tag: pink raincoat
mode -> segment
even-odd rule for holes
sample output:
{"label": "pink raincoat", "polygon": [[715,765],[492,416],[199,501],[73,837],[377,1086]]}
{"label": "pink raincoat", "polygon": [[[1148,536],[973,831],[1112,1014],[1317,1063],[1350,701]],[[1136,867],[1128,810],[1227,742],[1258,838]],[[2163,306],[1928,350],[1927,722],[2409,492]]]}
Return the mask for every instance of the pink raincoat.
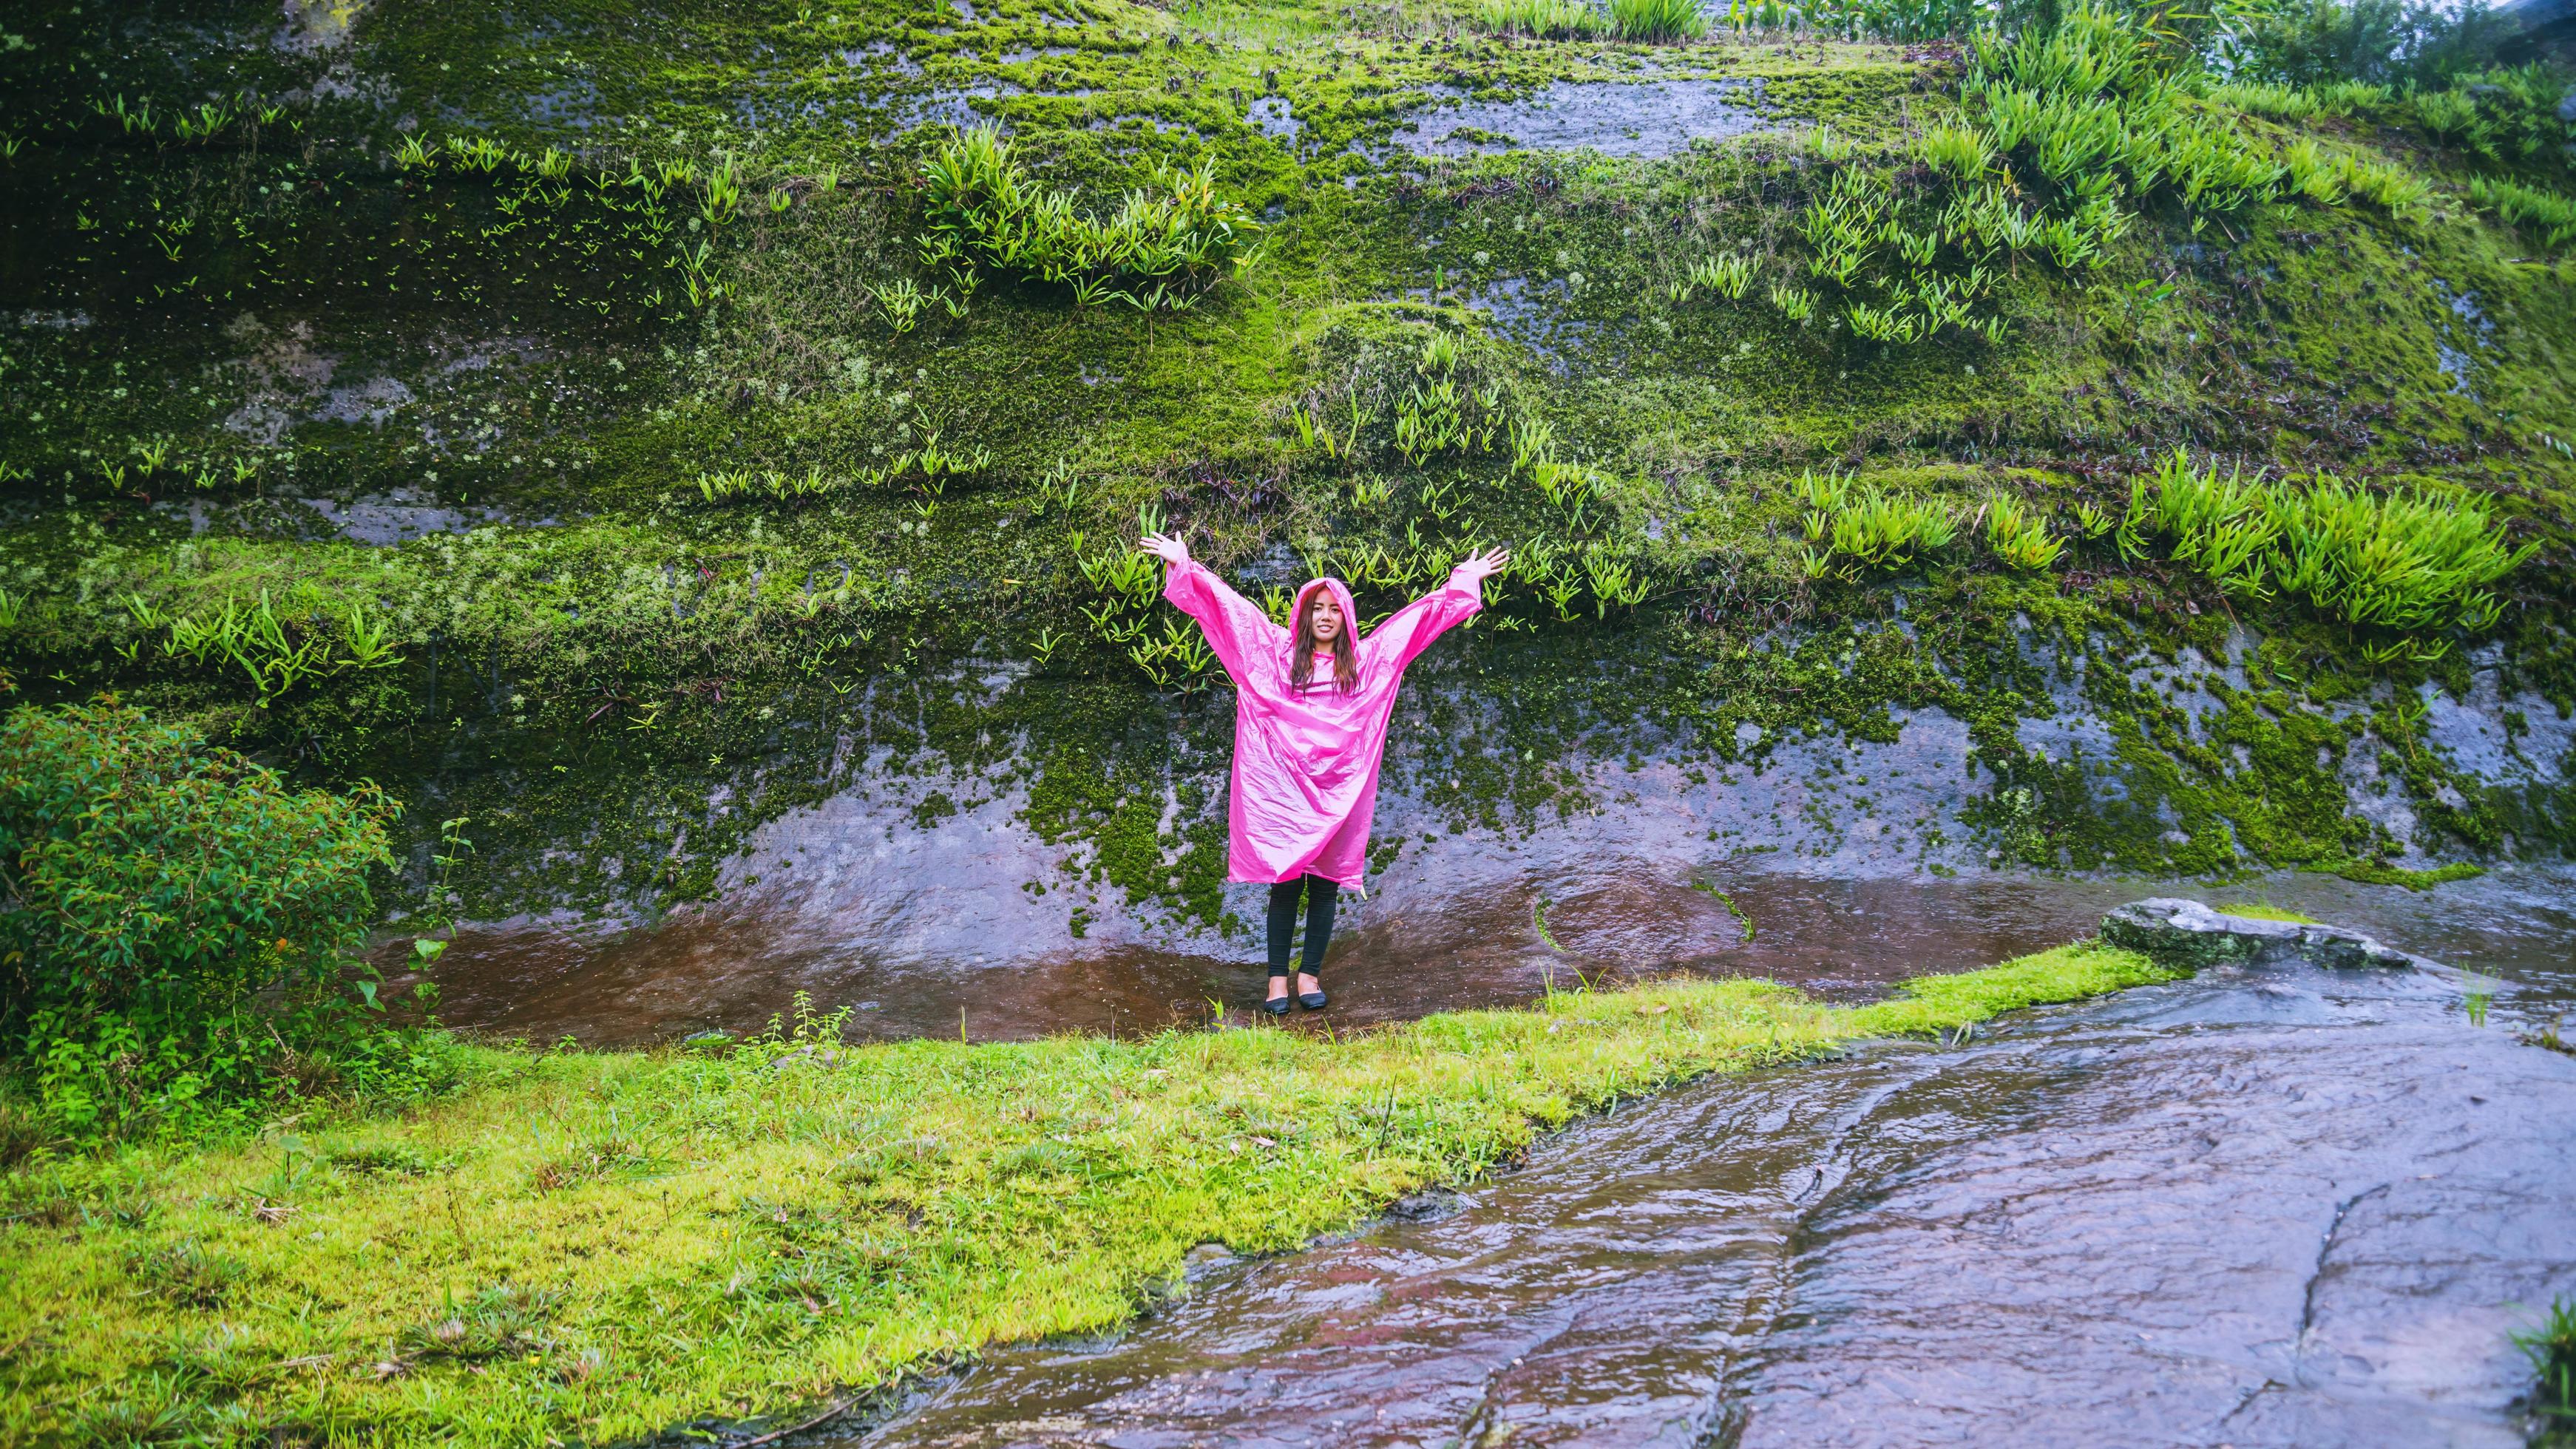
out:
{"label": "pink raincoat", "polygon": [[[1357,681],[1347,694],[1335,687],[1330,669],[1319,664],[1302,692],[1290,681],[1292,635],[1195,559],[1168,569],[1164,597],[1198,622],[1237,689],[1237,735],[1231,775],[1229,876],[1237,882],[1274,883],[1312,874],[1349,886],[1362,885],[1381,762],[1395,695],[1405,669],[1433,640],[1481,608],[1480,575],[1462,566],[1443,587],[1395,613],[1356,644]],[[1316,589],[1329,589],[1353,631],[1358,617],[1346,584],[1327,576],[1299,590],[1291,619]]]}

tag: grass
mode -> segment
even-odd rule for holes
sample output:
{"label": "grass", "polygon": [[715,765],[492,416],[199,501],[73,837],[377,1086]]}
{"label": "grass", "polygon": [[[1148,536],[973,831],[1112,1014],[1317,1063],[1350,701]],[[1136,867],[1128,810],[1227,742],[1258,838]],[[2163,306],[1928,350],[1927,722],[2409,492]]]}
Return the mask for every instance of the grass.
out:
{"label": "grass", "polygon": [[2250,919],[2308,925],[2319,924],[2316,918],[2264,902],[2222,904],[2216,908],[2222,913]]}
{"label": "grass", "polygon": [[2477,878],[2486,873],[2483,867],[2471,862],[2453,862],[2428,870],[2396,866],[2383,861],[2353,859],[2302,868],[2335,875],[2361,884],[2394,885],[2420,892],[2456,881]]}
{"label": "grass", "polygon": [[[1918,554],[1938,552],[1955,540],[1958,526],[1945,503],[1907,496],[1872,486],[1856,486],[1839,473],[1816,474],[1811,470],[1801,477],[1796,494],[1808,506],[1801,519],[1812,557],[1844,557],[1864,567],[1893,572],[1913,564]],[[1820,556],[1811,551],[1820,544],[1825,552]]]}
{"label": "grass", "polygon": [[153,1421],[170,1437],[283,1427],[336,1442],[473,1444],[617,1441],[700,1419],[783,1413],[1010,1339],[1103,1329],[1176,1286],[1183,1254],[1202,1241],[1276,1252],[1351,1226],[1425,1183],[1469,1180],[1521,1154],[1539,1133],[1613,1101],[1705,1074],[1800,1060],[1852,1039],[1939,1035],[2007,1011],[2169,979],[2143,956],[2082,942],[1976,972],[1915,979],[1885,1002],[1838,1008],[1760,981],[1668,981],[1616,993],[1556,992],[1531,1009],[1451,1013],[1349,1039],[1263,1029],[977,1045],[932,1041],[845,1048],[825,1019],[724,1055],[480,1052],[482,1086],[402,1120],[282,1126],[252,1143],[37,1162],[9,1176],[0,1235],[0,1320],[10,1324],[0,1440],[101,1442]]}
{"label": "grass", "polygon": [[937,295],[955,293],[959,311],[977,283],[969,260],[1067,287],[1081,306],[1121,300],[1141,311],[1186,310],[1206,291],[1253,260],[1261,227],[1238,202],[1217,193],[1211,159],[1202,157],[1194,168],[1160,167],[1147,186],[1129,192],[1119,210],[1102,217],[1080,211],[1071,192],[1041,189],[1015,159],[1012,145],[990,126],[977,126],[946,143],[920,169],[928,228],[920,241],[923,264],[944,270],[947,280]]}
{"label": "grass", "polygon": [[[2304,598],[2320,613],[2347,626],[2417,634],[2454,626],[2476,631],[2493,626],[2501,609],[2492,587],[2539,551],[2536,542],[2510,548],[2485,498],[2453,490],[2411,486],[2377,494],[2329,474],[2317,474],[2304,489],[2194,462],[2179,448],[2164,458],[2153,478],[2137,477],[2121,531],[2121,548],[2135,558],[2151,537],[2169,541],[2171,557],[2198,570],[2231,596],[2268,599],[2275,589]],[[2448,643],[2435,639],[2430,646],[2436,656]]]}
{"label": "grass", "polygon": [[1584,38],[1598,35],[1608,26],[1602,12],[1581,0],[1481,0],[1476,14],[1482,26],[1493,33],[1541,38]]}
{"label": "grass", "polygon": [[1609,29],[1623,40],[1638,42],[1661,42],[1697,37],[1706,33],[1708,21],[1697,0],[1608,0]]}
{"label": "grass", "polygon": [[2571,1428],[2576,1428],[2576,1300],[2554,1299],[2544,1319],[2530,1330],[2513,1334],[2512,1341],[2529,1358],[2539,1379],[2529,1401],[2533,1410],[2542,1418],[2545,1437],[2539,1443],[2555,1442]]}
{"label": "grass", "polygon": [[2542,241],[2550,249],[2560,249],[2576,239],[2576,201],[2552,191],[2520,185],[2510,180],[2473,176],[2468,183],[2469,196],[2477,204]]}

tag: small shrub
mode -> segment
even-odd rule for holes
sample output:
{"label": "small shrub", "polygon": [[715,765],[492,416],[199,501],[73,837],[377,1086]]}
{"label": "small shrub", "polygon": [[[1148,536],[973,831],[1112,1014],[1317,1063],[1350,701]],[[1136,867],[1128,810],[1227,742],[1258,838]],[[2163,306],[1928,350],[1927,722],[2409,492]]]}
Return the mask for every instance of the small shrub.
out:
{"label": "small shrub", "polygon": [[370,1033],[362,1020],[374,983],[351,990],[346,976],[375,914],[369,874],[390,865],[384,831],[397,807],[365,782],[344,795],[292,788],[276,773],[132,708],[106,702],[58,709],[18,708],[0,726],[0,951],[0,1059],[17,1058],[48,1114],[79,1136],[100,1135],[146,1119],[202,1120],[250,1098],[354,1089],[442,1070],[442,1051],[411,1033]]}

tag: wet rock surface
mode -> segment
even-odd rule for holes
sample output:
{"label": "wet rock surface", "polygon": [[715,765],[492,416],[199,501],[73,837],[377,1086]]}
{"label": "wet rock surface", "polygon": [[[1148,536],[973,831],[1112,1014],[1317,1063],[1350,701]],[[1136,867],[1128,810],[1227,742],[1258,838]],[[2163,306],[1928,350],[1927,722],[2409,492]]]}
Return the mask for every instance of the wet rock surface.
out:
{"label": "wet rock surface", "polygon": [[[2013,1020],[1961,1049],[1884,1045],[1842,1060],[1706,1083],[1569,1131],[1447,1215],[1404,1217],[1294,1256],[1210,1270],[1186,1298],[1112,1341],[1008,1348],[929,1392],[896,1421],[845,1442],[890,1445],[1904,1444],[2517,1445],[2528,1369],[2506,1336],[2576,1282],[2576,1163],[2563,1127],[2576,1117],[2576,1059],[2518,1043],[2507,1022],[2470,1025],[2450,970],[2334,970],[2291,964],[2217,964],[2191,980]],[[2498,1015],[2547,1019],[2576,1000],[2563,916],[2555,933],[2501,938],[2466,964],[2507,976]]]}
{"label": "wet rock surface", "polygon": [[1547,150],[1593,149],[1612,156],[1662,157],[1687,149],[1695,141],[1740,136],[1771,126],[1757,108],[1762,98],[1758,82],[1698,80],[1556,82],[1523,99],[1504,101],[1463,100],[1431,109],[1412,121],[1398,143],[1423,155],[1463,155],[1519,148]]}
{"label": "wet rock surface", "polygon": [[2194,969],[2224,961],[2249,961],[2275,964],[2296,960],[2331,969],[2391,968],[2439,970],[2438,963],[2398,950],[2358,932],[2327,924],[2276,920],[2229,913],[2195,900],[2159,897],[2124,904],[2104,916],[2103,938],[2167,963]]}

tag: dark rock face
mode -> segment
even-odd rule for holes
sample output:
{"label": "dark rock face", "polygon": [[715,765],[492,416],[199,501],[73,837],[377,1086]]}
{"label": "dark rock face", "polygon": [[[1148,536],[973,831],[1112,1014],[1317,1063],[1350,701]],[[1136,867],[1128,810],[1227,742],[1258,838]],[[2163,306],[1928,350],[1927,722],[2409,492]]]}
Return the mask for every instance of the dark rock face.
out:
{"label": "dark rock face", "polygon": [[2118,907],[2103,918],[2102,936],[2112,944],[2142,952],[2163,964],[2194,969],[2225,962],[2280,964],[2295,959],[2331,969],[2390,968],[2434,968],[2436,963],[2385,945],[2366,935],[2330,925],[2299,923],[2226,914],[2200,902],[2176,898],[2149,898]]}

